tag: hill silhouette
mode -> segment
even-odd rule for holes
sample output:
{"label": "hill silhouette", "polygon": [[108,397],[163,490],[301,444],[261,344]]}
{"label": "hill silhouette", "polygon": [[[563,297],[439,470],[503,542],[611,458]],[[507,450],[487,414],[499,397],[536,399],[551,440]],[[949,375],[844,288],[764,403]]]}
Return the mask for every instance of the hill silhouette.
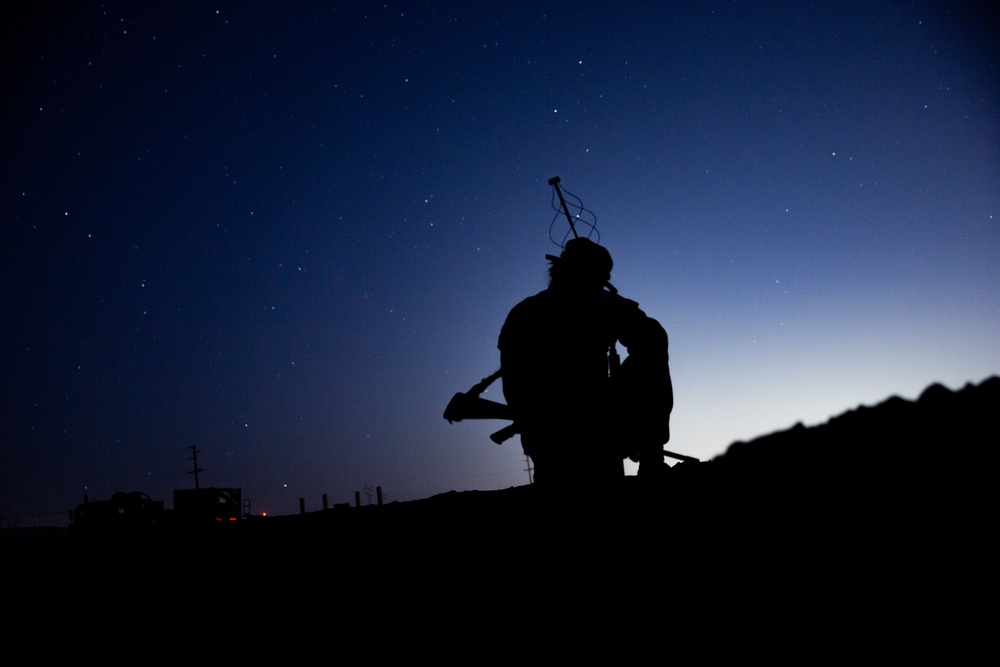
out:
{"label": "hill silhouette", "polygon": [[[238,657],[279,649],[284,663],[428,660],[473,663],[546,662],[557,659],[614,660],[694,660],[759,656],[781,661],[972,657],[985,634],[986,618],[974,603],[991,590],[987,492],[1000,403],[1000,377],[953,391],[935,383],[912,402],[894,396],[875,406],[859,407],[814,427],[801,426],[732,445],[712,462],[677,464],[656,484],[628,477],[621,486],[555,495],[524,486],[498,491],[452,492],[417,501],[244,521],[224,529],[72,540],[63,535],[4,542],[5,559],[17,593],[6,602],[18,626],[56,617],[62,630],[98,649],[124,635],[144,642],[135,659],[153,650],[182,650],[192,633],[211,632],[202,656]],[[111,610],[97,615],[82,611],[96,606]]]}

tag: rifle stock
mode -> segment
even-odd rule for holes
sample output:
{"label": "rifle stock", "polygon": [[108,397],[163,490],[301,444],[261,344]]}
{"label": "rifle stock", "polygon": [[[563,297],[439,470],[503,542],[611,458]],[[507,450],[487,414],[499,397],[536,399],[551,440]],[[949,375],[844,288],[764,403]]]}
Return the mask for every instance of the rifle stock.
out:
{"label": "rifle stock", "polygon": [[455,394],[445,409],[444,418],[450,422],[456,422],[465,419],[499,419],[514,420],[509,406],[482,398],[477,395],[459,392]]}
{"label": "rifle stock", "polygon": [[[447,406],[443,416],[449,423],[461,421],[465,419],[502,419],[513,420],[513,416],[509,406],[482,398],[475,394],[459,392],[455,394]],[[499,445],[519,432],[519,428],[515,422],[490,435],[490,439]]]}

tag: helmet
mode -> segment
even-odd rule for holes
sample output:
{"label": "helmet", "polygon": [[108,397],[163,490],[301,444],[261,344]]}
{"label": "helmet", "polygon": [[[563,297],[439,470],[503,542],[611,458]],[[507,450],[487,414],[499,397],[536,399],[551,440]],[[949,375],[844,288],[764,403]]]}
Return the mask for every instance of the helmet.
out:
{"label": "helmet", "polygon": [[559,257],[547,256],[553,263],[553,269],[557,269],[559,274],[589,281],[602,282],[608,281],[613,267],[613,261],[607,249],[585,238],[575,238],[568,241]]}

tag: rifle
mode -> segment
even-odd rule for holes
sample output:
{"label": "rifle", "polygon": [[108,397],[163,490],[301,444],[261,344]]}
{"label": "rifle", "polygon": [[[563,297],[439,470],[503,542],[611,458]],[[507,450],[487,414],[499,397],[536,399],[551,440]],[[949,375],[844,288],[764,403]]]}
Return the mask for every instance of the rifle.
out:
{"label": "rifle", "polygon": [[[480,397],[480,394],[502,374],[502,369],[498,369],[496,372],[485,378],[475,385],[467,392],[460,392],[455,394],[446,407],[443,417],[451,423],[468,419],[496,419],[515,420],[509,406],[486,399]],[[515,422],[490,435],[490,439],[498,445],[520,432],[519,425]]]}
{"label": "rifle", "polygon": [[[467,392],[459,392],[455,394],[446,407],[443,417],[451,423],[461,421],[465,419],[494,419],[511,420],[514,422],[490,435],[490,440],[499,445],[520,432],[520,426],[515,422],[510,406],[479,397],[481,393],[494,381],[502,375],[502,368],[475,385]],[[663,449],[663,455],[683,462],[699,462],[699,459]]]}

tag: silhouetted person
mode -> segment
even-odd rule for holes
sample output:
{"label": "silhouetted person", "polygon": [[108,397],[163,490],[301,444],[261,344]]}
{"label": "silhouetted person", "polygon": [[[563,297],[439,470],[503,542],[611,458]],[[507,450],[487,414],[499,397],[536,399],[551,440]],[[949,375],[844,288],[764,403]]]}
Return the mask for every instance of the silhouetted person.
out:
{"label": "silhouetted person", "polygon": [[[666,469],[661,448],[669,438],[669,417],[673,403],[668,361],[668,337],[662,326],[639,309],[638,304],[619,296],[609,282],[613,262],[608,250],[586,239],[570,239],[560,257],[546,256],[551,261],[549,288],[517,304],[508,315],[499,337],[504,395],[520,428],[522,445],[534,464],[536,483],[557,486],[609,483],[624,476],[623,459],[628,455],[640,460],[639,476],[652,475]],[[619,369],[609,366],[609,352],[618,341],[626,348],[628,356]]]}

